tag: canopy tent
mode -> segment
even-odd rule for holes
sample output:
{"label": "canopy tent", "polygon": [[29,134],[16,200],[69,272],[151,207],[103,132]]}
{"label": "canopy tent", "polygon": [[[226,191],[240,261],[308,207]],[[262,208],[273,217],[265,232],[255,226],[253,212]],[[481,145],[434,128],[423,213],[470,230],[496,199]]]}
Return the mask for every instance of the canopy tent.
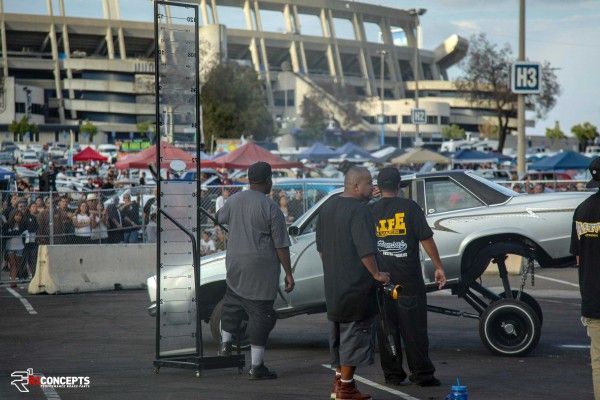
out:
{"label": "canopy tent", "polygon": [[348,159],[353,158],[360,158],[370,160],[374,158],[369,152],[353,143],[349,142],[338,148],[335,152],[335,156]]}
{"label": "canopy tent", "polygon": [[333,157],[337,156],[336,152],[327,146],[319,142],[317,142],[309,148],[298,154],[299,159],[307,159],[313,161],[323,161]]}
{"label": "canopy tent", "polygon": [[392,159],[397,157],[405,153],[406,153],[407,149],[403,148],[398,148],[393,146],[389,146],[370,153],[374,158],[377,163],[385,163]]}
{"label": "canopy tent", "polygon": [[424,164],[428,162],[432,162],[438,164],[450,164],[450,159],[430,150],[423,148],[414,148],[399,156],[391,160],[391,163],[397,165]]}
{"label": "canopy tent", "polygon": [[498,162],[498,157],[494,154],[486,153],[474,150],[460,150],[452,156],[452,164],[471,163],[479,163]]}
{"label": "canopy tent", "polygon": [[5,180],[11,180],[15,178],[16,174],[13,172],[9,170],[2,168],[0,168],[0,180],[4,181]]}
{"label": "canopy tent", "polygon": [[202,151],[200,153],[200,159],[201,161],[206,160],[211,160],[212,158],[212,157]]}
{"label": "canopy tent", "polygon": [[553,171],[560,170],[576,170],[587,169],[592,159],[588,157],[572,151],[565,151],[532,163],[529,167],[530,170],[548,171],[549,170]]}
{"label": "canopy tent", "polygon": [[300,168],[304,165],[299,162],[288,161],[270,152],[254,143],[246,143],[235,150],[227,154],[212,160],[201,161],[201,167],[206,168],[246,169],[258,161],[264,161],[270,164],[273,169]]}
{"label": "canopy tent", "polygon": [[[129,155],[124,159],[116,163],[115,166],[118,169],[141,168],[148,168],[148,166],[156,164],[157,153],[157,149],[156,145],[154,145],[138,153]],[[160,164],[160,168],[168,168],[171,161],[176,160],[180,160],[186,163],[186,168],[191,168],[195,167],[194,156],[183,150],[178,148],[167,142],[161,141],[160,146],[161,156],[163,160]]]}
{"label": "canopy tent", "polygon": [[88,146],[84,149],[73,156],[73,162],[96,161],[107,161],[108,158],[100,154],[100,153]]}

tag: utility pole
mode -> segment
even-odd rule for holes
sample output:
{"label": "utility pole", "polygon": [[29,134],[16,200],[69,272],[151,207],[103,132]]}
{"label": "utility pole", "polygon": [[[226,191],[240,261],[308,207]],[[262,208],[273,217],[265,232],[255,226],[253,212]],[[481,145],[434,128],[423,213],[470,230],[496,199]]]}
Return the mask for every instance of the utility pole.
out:
{"label": "utility pole", "polygon": [[380,121],[380,130],[381,128],[380,137],[380,146],[383,147],[385,142],[385,122],[384,99],[385,92],[384,85],[385,61],[386,50],[380,50],[381,58],[380,62],[381,66],[380,77],[380,100],[381,106]]}
{"label": "utility pole", "polygon": [[[525,157],[526,147],[525,122],[525,94],[518,94],[518,102],[517,107],[518,119],[517,126],[518,132],[517,155],[517,168],[518,178],[521,179],[526,175],[526,161]],[[525,0],[519,0],[519,50],[518,61],[525,61]]]}
{"label": "utility pole", "polygon": [[[416,9],[412,9],[408,10],[409,15],[413,16],[415,18],[414,23],[415,28],[414,53],[414,71],[415,89],[414,94],[415,108],[418,109],[419,107],[419,83],[420,61],[419,53],[420,39],[420,21],[419,17],[425,14],[427,10],[423,8]],[[419,124],[415,124],[415,143],[421,143],[420,130]]]}

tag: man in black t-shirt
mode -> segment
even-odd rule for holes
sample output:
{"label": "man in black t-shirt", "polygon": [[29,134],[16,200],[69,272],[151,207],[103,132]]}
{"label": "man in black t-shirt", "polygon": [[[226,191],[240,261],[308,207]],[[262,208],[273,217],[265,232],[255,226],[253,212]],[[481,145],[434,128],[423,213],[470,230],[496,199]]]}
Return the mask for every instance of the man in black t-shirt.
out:
{"label": "man in black t-shirt", "polygon": [[371,397],[358,391],[353,377],[355,368],[372,364],[373,360],[372,331],[376,309],[374,287],[377,282],[384,283],[389,282],[389,275],[379,271],[375,257],[376,249],[372,216],[365,202],[370,199],[372,192],[372,178],[368,170],[362,167],[353,167],[346,173],[343,193],[328,200],[321,208],[316,230],[316,245],[323,263],[326,304],[330,330],[331,365],[337,368],[331,397],[338,399],[369,400]]}
{"label": "man in black t-shirt", "polygon": [[440,386],[440,381],[434,377],[435,369],[428,356],[427,307],[426,291],[421,268],[419,244],[421,244],[431,259],[435,268],[435,281],[440,289],[446,284],[446,278],[431,229],[428,224],[423,211],[415,201],[399,197],[400,175],[395,167],[381,169],[378,176],[378,185],[383,197],[370,207],[375,219],[373,229],[377,237],[377,248],[381,269],[390,273],[392,283],[401,286],[398,298],[396,302],[384,295],[383,306],[387,323],[397,352],[395,357],[390,350],[383,328],[383,323],[378,324],[380,329],[378,333],[381,365],[387,383],[399,385],[407,378],[402,366],[401,342],[403,343],[410,372],[409,380],[421,386]]}
{"label": "man in black t-shirt", "polygon": [[[587,328],[588,335],[591,339],[591,360],[592,364],[595,399],[600,400],[600,190],[580,204],[574,212],[571,241],[571,253],[576,256],[579,273],[580,290],[582,299],[581,308],[582,321]],[[587,184],[586,188],[600,188],[600,156],[592,160],[589,169],[593,179]]]}

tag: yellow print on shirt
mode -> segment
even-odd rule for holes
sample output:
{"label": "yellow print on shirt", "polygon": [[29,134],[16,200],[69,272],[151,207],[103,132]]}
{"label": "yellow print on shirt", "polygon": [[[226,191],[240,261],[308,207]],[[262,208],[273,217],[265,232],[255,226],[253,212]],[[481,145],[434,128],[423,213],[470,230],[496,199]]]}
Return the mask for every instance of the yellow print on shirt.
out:
{"label": "yellow print on shirt", "polygon": [[390,236],[397,236],[406,235],[405,213],[396,213],[394,218],[386,219],[382,219],[378,221],[378,225],[376,229],[376,236],[380,238]]}
{"label": "yellow print on shirt", "polygon": [[576,230],[579,240],[582,236],[591,237],[599,237],[600,231],[600,223],[593,223],[576,221]]}

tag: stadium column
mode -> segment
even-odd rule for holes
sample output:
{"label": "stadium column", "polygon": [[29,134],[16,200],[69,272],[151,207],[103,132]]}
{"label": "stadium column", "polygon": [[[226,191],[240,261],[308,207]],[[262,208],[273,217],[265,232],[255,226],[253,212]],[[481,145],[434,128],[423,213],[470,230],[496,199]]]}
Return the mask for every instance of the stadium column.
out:
{"label": "stadium column", "polygon": [[394,85],[394,97],[398,99],[403,91],[401,85],[399,76],[400,76],[398,63],[396,60],[398,59],[396,49],[394,45],[392,36],[391,31],[390,23],[388,18],[382,18],[380,28],[381,26],[383,43],[387,48],[386,50],[390,56],[385,59],[388,64],[388,70],[390,74],[389,79]]}
{"label": "stadium column", "polygon": [[6,30],[5,21],[3,7],[3,0],[0,0],[0,24],[1,46],[2,51],[3,71],[3,76],[6,77],[8,76],[8,62],[7,51]]}
{"label": "stadium column", "polygon": [[[260,74],[260,61],[256,41],[256,37],[254,33],[252,35],[249,46],[251,56],[253,65],[256,72]],[[250,6],[250,0],[245,0],[243,8],[246,22],[247,30],[251,32],[255,32],[255,25],[252,20],[252,14]]]}
{"label": "stadium column", "polygon": [[213,23],[215,24],[219,24],[219,19],[218,15],[217,8],[216,0],[211,0],[211,9],[213,17]]}
{"label": "stadium column", "polygon": [[118,27],[117,32],[120,58],[123,60],[126,59],[126,48],[125,44],[123,28],[121,23],[121,19],[120,10],[119,0],[111,0],[111,14],[118,23]]}
{"label": "stadium column", "polygon": [[366,35],[361,14],[355,13],[353,15],[352,22],[354,27],[355,35],[360,45],[359,56],[360,65],[363,78],[367,83],[366,90],[368,96],[375,96],[377,93],[377,89],[375,85],[374,74],[372,64],[367,49]]}
{"label": "stadium column", "polygon": [[110,6],[107,0],[103,0],[102,2],[104,18],[105,18],[107,24],[105,36],[105,42],[106,40],[108,58],[113,61],[114,57],[114,46],[112,32],[112,20]]}
{"label": "stadium column", "polygon": [[290,50],[290,57],[292,66],[292,70],[296,73],[300,71],[297,47],[295,37],[296,31],[295,26],[292,15],[290,11],[290,4],[286,4],[284,7],[284,17],[286,25],[286,30],[288,34],[290,34],[291,38],[289,52]]}
{"label": "stadium column", "polygon": [[[62,38],[63,48],[66,60],[70,60],[70,44],[68,30],[66,24],[64,2],[64,0],[59,0],[60,14],[63,18],[62,32]],[[72,71],[70,63],[62,63],[66,68],[66,75],[68,80],[72,81],[73,77]],[[75,109],[71,108],[70,111],[70,118],[74,120],[77,119],[77,114]],[[70,101],[71,100],[75,99],[75,94],[73,89],[69,87],[68,92]]]}
{"label": "stadium column", "polygon": [[333,44],[333,53],[335,64],[337,71],[337,75],[339,78],[338,84],[345,85],[345,80],[343,67],[341,59],[337,37],[331,9],[328,9],[327,16],[330,29],[331,40]]}
{"label": "stadium column", "polygon": [[58,46],[56,36],[54,20],[51,0],[47,0],[47,8],[51,21],[50,30],[48,34],[50,35],[51,48],[53,63],[53,70],[55,83],[56,95],[59,102],[59,118],[61,123],[64,123],[65,119],[64,100],[62,94],[62,83],[60,77],[60,62],[58,54]]}
{"label": "stadium column", "polygon": [[303,38],[300,18],[299,18],[297,5],[293,5],[293,16],[295,23],[297,32],[299,39],[299,50],[300,60],[302,68],[301,68],[305,75],[308,73],[308,68],[307,64]]}
{"label": "stadium column", "polygon": [[265,38],[262,34],[263,31],[261,15],[260,16],[259,0],[254,0],[254,10],[256,21],[256,25],[257,31],[261,33],[259,40],[261,50],[262,62],[263,67],[264,65],[265,82],[267,94],[267,97],[269,108],[273,109],[274,105],[273,91],[272,88],[270,70],[267,53]]}
{"label": "stadium column", "polygon": [[331,31],[331,27],[329,23],[328,14],[326,8],[321,8],[320,13],[320,20],[324,37],[326,41],[327,45],[327,49],[326,54],[328,65],[329,74],[333,78],[334,82],[337,82],[336,71],[334,59],[332,46]]}
{"label": "stadium column", "polygon": [[204,24],[204,25],[208,25],[210,22],[208,14],[208,12],[206,0],[201,0],[200,7]]}

